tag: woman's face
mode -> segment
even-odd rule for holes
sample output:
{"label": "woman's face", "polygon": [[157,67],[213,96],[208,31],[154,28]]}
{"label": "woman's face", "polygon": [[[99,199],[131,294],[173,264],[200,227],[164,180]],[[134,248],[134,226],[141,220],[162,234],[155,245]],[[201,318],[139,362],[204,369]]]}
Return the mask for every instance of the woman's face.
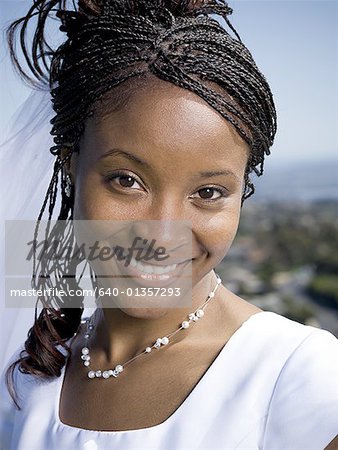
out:
{"label": "woman's face", "polygon": [[[157,220],[190,221],[192,237],[191,250],[193,285],[197,283],[223,259],[231,245],[238,227],[241,207],[241,200],[244,184],[244,175],[249,150],[247,145],[227,122],[203,100],[193,93],[169,83],[161,82],[133,93],[129,103],[121,109],[108,115],[100,121],[88,120],[80,147],[80,153],[72,158],[71,171],[75,186],[74,219],[116,220]],[[166,244],[175,246],[177,238],[177,229],[170,235],[168,231]]]}

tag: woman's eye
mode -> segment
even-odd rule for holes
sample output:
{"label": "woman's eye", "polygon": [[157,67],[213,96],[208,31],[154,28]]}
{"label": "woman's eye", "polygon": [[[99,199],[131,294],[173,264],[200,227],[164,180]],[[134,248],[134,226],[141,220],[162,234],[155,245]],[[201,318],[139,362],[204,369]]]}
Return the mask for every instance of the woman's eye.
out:
{"label": "woman's eye", "polygon": [[109,176],[109,181],[119,185],[120,186],[124,188],[138,189],[142,189],[141,185],[139,184],[135,178],[127,174],[115,174],[117,175],[113,175]]}
{"label": "woman's eye", "polygon": [[198,194],[198,198],[204,200],[217,200],[221,198],[226,196],[227,191],[225,189],[210,187],[200,188],[196,193]]}

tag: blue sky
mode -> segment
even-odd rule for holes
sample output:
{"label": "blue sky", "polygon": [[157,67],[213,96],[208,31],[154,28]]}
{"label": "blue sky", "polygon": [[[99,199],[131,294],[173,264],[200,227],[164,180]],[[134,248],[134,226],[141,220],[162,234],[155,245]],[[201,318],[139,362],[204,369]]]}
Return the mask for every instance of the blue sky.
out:
{"label": "blue sky", "polygon": [[[336,131],[338,124],[338,68],[337,53],[338,31],[338,2],[334,0],[328,1],[308,1],[303,0],[293,1],[271,0],[267,1],[235,0],[228,4],[235,10],[230,19],[254,57],[258,65],[270,83],[276,102],[279,121],[278,135],[266,164],[272,164],[291,161],[320,160],[331,158],[338,159],[338,139]],[[0,55],[1,117],[0,132],[3,137],[10,116],[22,100],[27,97],[29,91],[12,71],[8,57],[2,46]],[[33,1],[0,0],[2,29],[10,21],[25,13]]]}

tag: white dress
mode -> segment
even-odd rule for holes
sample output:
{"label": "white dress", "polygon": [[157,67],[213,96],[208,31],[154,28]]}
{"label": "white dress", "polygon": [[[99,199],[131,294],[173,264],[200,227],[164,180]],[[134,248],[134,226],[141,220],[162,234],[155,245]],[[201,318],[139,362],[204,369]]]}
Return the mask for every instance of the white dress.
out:
{"label": "white dress", "polygon": [[251,316],[233,335],[192,391],[175,412],[162,423],[149,428],[125,431],[97,431],[76,428],[62,423],[59,418],[59,402],[64,373],[64,367],[61,376],[43,383],[32,376],[15,372],[18,390],[22,399],[22,411],[16,411],[11,403],[2,381],[2,389],[8,405],[7,420],[3,420],[3,449],[24,450],[106,450],[153,449],[164,450],[203,449],[322,450],[338,433],[338,341],[330,332],[299,324],[274,313],[264,311]]}

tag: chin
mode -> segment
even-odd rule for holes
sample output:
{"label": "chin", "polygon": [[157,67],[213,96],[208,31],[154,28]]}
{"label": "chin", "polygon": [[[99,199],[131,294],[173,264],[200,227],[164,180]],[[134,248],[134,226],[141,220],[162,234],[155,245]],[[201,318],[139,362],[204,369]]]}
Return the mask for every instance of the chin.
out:
{"label": "chin", "polygon": [[168,310],[169,309],[163,308],[121,308],[119,309],[127,315],[131,317],[143,319],[157,319],[163,317],[167,314]]}

